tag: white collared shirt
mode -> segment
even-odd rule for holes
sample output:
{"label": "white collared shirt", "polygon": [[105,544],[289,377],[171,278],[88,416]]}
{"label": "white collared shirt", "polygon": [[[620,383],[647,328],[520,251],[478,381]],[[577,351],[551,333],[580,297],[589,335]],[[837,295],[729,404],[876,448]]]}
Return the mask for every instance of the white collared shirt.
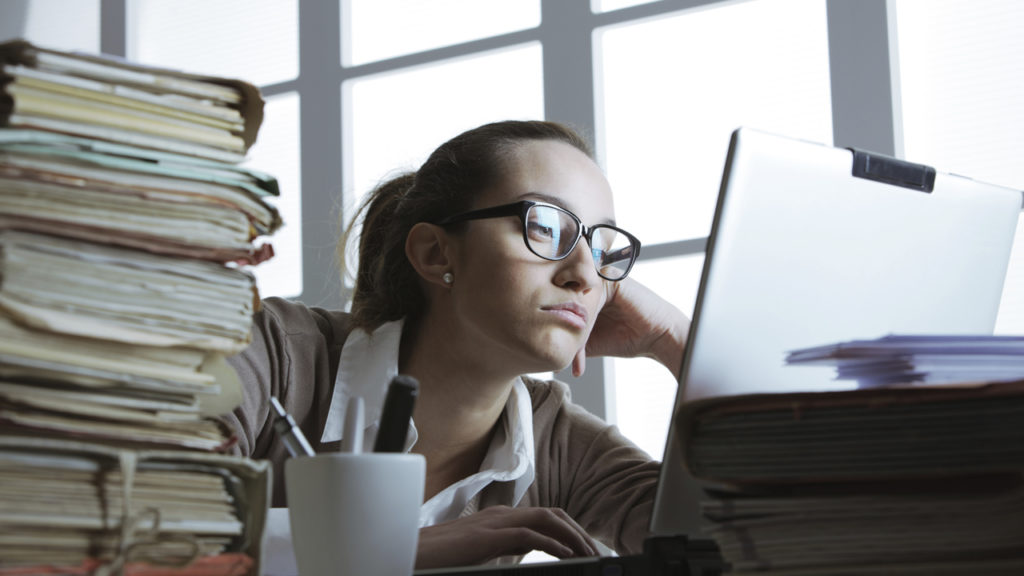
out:
{"label": "white collared shirt", "polygon": [[[509,396],[500,425],[496,431],[478,472],[447,487],[422,505],[420,515],[421,527],[450,520],[474,511],[480,491],[493,482],[513,482],[512,500],[501,504],[516,506],[534,479],[534,453],[532,404],[527,390],[521,379],[517,379]],[[365,411],[364,450],[369,451],[374,443],[388,383],[398,372],[398,358],[403,322],[397,321],[382,325],[371,333],[360,330],[353,331],[347,339],[341,353],[341,359],[325,427],[321,442],[342,441],[345,415],[350,398],[363,397]],[[413,421],[406,441],[405,452],[410,451],[419,437]]]}

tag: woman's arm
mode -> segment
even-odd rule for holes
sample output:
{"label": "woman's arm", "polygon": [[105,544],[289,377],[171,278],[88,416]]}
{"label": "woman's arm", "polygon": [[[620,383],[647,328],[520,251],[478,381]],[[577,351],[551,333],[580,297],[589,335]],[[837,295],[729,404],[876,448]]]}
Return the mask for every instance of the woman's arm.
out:
{"label": "woman's arm", "polygon": [[294,417],[299,426],[318,452],[326,449],[320,442],[322,430],[320,426],[329,403],[342,339],[335,334],[345,334],[335,327],[342,322],[343,314],[334,314],[277,298],[263,300],[262,309],[255,314],[252,329],[252,341],[244,351],[227,359],[239,376],[243,390],[243,401],[232,413],[224,416],[225,422],[234,428],[239,439],[237,451],[241,455],[271,461],[274,474],[273,506],[285,506],[283,467],[288,452],[272,426],[273,416],[269,401],[271,396],[277,397],[288,413]]}

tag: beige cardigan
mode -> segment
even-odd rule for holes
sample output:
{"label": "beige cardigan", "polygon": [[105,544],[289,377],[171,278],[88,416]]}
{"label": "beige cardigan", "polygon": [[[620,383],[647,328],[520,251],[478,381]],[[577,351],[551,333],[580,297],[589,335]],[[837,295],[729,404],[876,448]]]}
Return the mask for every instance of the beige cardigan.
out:
{"label": "beige cardigan", "polygon": [[[523,377],[532,400],[535,449],[535,480],[517,506],[561,507],[596,538],[621,554],[639,553],[646,538],[660,466],[616,429],[571,402],[567,385],[558,381],[544,381]],[[273,429],[268,397],[275,395],[297,422],[317,452],[338,451],[338,442],[320,444],[343,345],[351,329],[347,313],[324,310],[277,298],[267,298],[254,320],[251,346],[228,361],[236,368],[243,385],[243,401],[237,410],[224,418],[238,433],[237,452],[248,457],[272,460],[274,472],[274,506],[284,506],[283,465],[286,454]],[[478,506],[510,505],[511,483],[496,482],[484,489]]]}

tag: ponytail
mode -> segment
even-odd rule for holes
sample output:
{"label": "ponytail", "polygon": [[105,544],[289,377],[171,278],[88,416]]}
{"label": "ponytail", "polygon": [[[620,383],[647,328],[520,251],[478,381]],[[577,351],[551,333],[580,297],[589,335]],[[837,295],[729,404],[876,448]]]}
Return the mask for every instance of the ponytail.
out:
{"label": "ponytail", "polygon": [[404,317],[408,310],[419,310],[423,303],[415,272],[408,263],[404,251],[405,239],[411,226],[405,226],[401,208],[404,200],[415,183],[415,173],[407,172],[381,183],[369,193],[351,220],[339,248],[342,271],[348,270],[346,248],[360,223],[357,257],[358,266],[355,277],[355,288],[352,298],[352,319],[355,326],[372,329],[386,322]]}

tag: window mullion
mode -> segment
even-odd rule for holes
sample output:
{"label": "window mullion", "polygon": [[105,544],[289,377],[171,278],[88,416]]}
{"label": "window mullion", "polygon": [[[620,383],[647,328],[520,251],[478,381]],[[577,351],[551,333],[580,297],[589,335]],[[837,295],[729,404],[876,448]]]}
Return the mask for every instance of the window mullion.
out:
{"label": "window mullion", "polygon": [[101,0],[100,7],[100,53],[121,57],[126,57],[127,39],[127,0]]}
{"label": "window mullion", "polygon": [[[542,0],[542,16],[540,30],[543,54],[544,92],[545,117],[549,120],[565,123],[576,129],[595,147],[595,109],[593,57],[593,19],[589,0]],[[573,377],[569,369],[555,375],[570,386],[574,402],[610,422],[615,422],[613,365],[604,358],[588,359],[584,375],[578,378]]]}
{"label": "window mullion", "polygon": [[342,121],[340,45],[341,17],[339,2],[323,2],[319,0],[299,0],[299,75],[297,86],[300,98],[300,136],[301,156],[303,293],[298,299],[309,304],[340,309],[345,303],[335,257],[335,247],[338,240],[338,206],[342,205],[340,188],[342,148]]}
{"label": "window mullion", "polygon": [[897,148],[898,110],[894,89],[898,84],[894,59],[891,54],[888,0],[862,0],[856,3],[843,0],[827,0],[827,11],[834,145],[841,147],[855,147],[893,156],[902,155],[902,150]]}
{"label": "window mullion", "polygon": [[594,146],[595,110],[593,56],[593,15],[590,8],[590,0],[542,0],[542,17],[540,31],[543,52],[545,117],[549,120],[561,122],[570,125],[583,134]]}

